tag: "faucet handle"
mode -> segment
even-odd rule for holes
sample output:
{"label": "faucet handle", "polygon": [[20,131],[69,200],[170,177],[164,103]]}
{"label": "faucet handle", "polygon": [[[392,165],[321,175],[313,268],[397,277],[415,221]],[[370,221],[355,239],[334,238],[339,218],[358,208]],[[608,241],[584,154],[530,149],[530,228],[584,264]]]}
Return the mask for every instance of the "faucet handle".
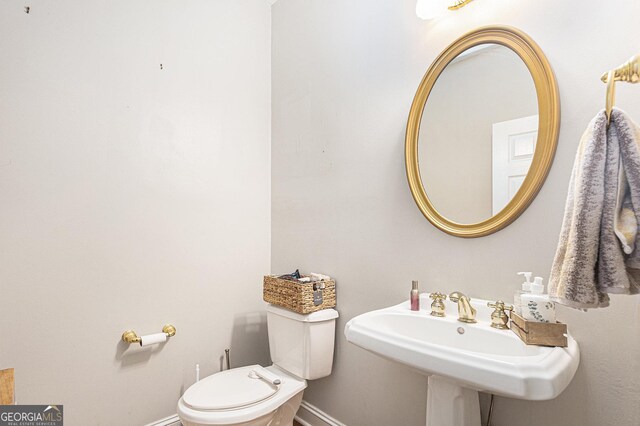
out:
{"label": "faucet handle", "polygon": [[434,292],[436,293],[432,293],[428,296],[433,299],[435,300],[433,301],[442,300],[443,300],[447,298],[447,295],[439,292]]}
{"label": "faucet handle", "polygon": [[513,306],[505,304],[501,299],[493,303],[489,302],[488,301],[487,306],[494,309],[491,315],[491,327],[498,329],[508,329],[508,326],[507,326],[509,319],[504,311],[513,311]]}
{"label": "faucet handle", "polygon": [[513,306],[509,305],[505,305],[505,303],[501,300],[497,300],[497,301],[493,303],[489,302],[487,304],[488,307],[497,309],[502,310],[507,310],[509,311],[513,310]]}
{"label": "faucet handle", "polygon": [[430,315],[438,317],[445,317],[445,306],[443,302],[447,296],[439,292],[430,293],[429,297],[433,299],[431,306],[431,311]]}

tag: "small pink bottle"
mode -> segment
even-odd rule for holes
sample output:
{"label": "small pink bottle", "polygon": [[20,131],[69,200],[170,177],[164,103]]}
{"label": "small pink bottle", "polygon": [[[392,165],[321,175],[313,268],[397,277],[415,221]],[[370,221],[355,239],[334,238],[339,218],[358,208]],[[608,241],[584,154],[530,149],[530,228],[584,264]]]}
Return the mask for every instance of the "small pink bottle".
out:
{"label": "small pink bottle", "polygon": [[411,309],[413,311],[419,311],[420,307],[419,304],[419,300],[418,281],[413,280],[415,281],[412,281],[412,289],[410,293],[410,297]]}

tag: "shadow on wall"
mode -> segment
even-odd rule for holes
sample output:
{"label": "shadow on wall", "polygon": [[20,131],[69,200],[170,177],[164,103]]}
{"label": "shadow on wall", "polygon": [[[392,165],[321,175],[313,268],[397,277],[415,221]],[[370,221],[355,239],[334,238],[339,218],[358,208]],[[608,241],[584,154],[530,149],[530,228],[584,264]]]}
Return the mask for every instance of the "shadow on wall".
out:
{"label": "shadow on wall", "polygon": [[[231,339],[230,352],[230,362],[231,368],[255,364],[266,366],[270,365],[270,359],[268,342],[267,321],[266,312],[250,312],[248,313],[237,314],[234,318],[234,322]],[[224,355],[220,356],[220,364],[221,370],[226,368],[224,361]]]}
{"label": "shadow on wall", "polygon": [[[234,319],[230,347],[230,364],[232,368],[237,367],[256,364],[267,366],[271,364],[268,343],[267,320],[266,312],[249,312],[236,315]],[[148,362],[151,358],[162,351],[168,340],[157,345],[141,348],[136,344],[128,344],[119,339],[116,347],[115,360],[120,364],[121,368],[125,368]],[[224,353],[219,356],[219,371],[226,370],[226,365]]]}

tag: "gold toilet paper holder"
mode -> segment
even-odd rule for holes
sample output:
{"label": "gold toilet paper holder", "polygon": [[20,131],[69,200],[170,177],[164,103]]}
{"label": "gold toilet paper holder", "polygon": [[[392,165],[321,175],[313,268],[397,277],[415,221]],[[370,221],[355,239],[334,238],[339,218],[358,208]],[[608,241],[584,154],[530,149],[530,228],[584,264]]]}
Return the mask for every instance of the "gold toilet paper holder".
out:
{"label": "gold toilet paper holder", "polygon": [[[124,342],[129,344],[136,343],[141,344],[141,337],[137,335],[137,333],[133,330],[128,330],[123,333],[121,337]],[[166,334],[168,338],[169,337],[173,337],[176,333],[176,329],[172,324],[167,324],[162,328],[162,332]]]}

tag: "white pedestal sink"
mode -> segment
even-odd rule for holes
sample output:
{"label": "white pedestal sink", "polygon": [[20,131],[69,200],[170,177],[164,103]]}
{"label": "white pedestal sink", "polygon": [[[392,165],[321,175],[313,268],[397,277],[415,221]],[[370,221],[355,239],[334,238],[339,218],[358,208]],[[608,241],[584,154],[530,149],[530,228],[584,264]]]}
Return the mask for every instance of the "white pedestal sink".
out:
{"label": "white pedestal sink", "polygon": [[387,308],[366,313],[352,319],[345,325],[345,335],[348,341],[385,358],[407,365],[428,375],[427,426],[480,426],[478,391],[484,391],[503,396],[528,400],[546,400],[555,398],[567,387],[574,375],[579,363],[579,349],[575,340],[568,335],[568,348],[527,346],[511,330],[498,330],[490,327],[490,310],[486,300],[471,300],[472,305],[477,309],[477,324],[467,324],[457,321],[457,305],[447,300],[447,316],[443,318],[429,316],[430,299],[426,293],[420,296],[422,309],[416,312],[410,310],[408,302]]}

